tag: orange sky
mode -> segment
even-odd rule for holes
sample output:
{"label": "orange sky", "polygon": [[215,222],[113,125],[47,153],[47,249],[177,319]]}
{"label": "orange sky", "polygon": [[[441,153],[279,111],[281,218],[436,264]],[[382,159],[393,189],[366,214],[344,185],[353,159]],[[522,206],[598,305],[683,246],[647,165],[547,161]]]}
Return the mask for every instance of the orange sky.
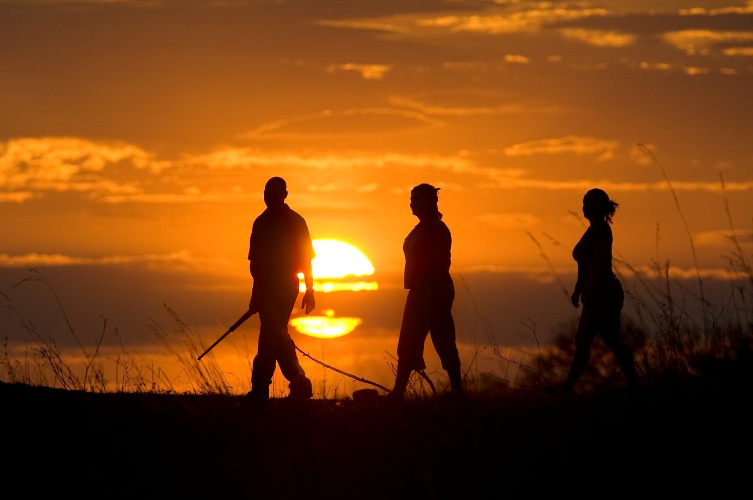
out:
{"label": "orange sky", "polygon": [[[621,204],[614,225],[616,255],[638,273],[669,262],[677,279],[729,277],[733,234],[749,261],[753,250],[753,1],[613,1],[546,4],[537,2],[316,1],[158,1],[0,1],[0,219],[4,241],[0,253],[0,289],[22,313],[43,323],[55,314],[45,287],[35,282],[13,287],[34,268],[49,278],[69,312],[93,338],[103,317],[128,340],[137,343],[166,303],[212,338],[241,314],[250,289],[245,258],[251,221],[264,208],[260,193],[269,176],[282,175],[289,183],[289,203],[307,218],[313,238],[342,240],[360,249],[373,263],[381,291],[360,298],[322,298],[320,306],[365,319],[356,332],[393,331],[398,327],[402,304],[402,240],[416,222],[408,206],[409,188],[424,181],[440,186],[440,209],[453,234],[453,270],[460,291],[456,308],[467,342],[486,323],[503,346],[531,342],[520,323],[531,319],[546,332],[574,313],[561,289],[572,287],[574,266],[569,252],[585,227],[579,208],[584,191],[600,186]],[[12,340],[25,337],[14,313],[0,315],[0,324]],[[378,315],[367,304],[383,307]]]}

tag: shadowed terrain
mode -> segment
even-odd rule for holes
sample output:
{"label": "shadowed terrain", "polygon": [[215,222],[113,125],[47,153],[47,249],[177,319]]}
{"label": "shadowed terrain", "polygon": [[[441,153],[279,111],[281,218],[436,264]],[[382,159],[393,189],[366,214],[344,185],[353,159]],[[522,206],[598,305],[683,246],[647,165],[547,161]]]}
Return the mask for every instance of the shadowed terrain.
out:
{"label": "shadowed terrain", "polygon": [[667,383],[633,394],[616,391],[554,397],[530,389],[492,397],[471,396],[468,400],[414,399],[392,404],[380,397],[361,401],[313,399],[302,403],[273,398],[264,410],[251,406],[245,396],[130,393],[95,393],[0,383],[2,426],[6,437],[4,475],[6,490],[32,495],[85,498],[434,498],[555,494],[584,494],[587,498],[611,494],[671,494],[707,492],[716,496],[748,488],[749,457],[752,441],[750,401],[751,368],[739,368],[710,379]]}

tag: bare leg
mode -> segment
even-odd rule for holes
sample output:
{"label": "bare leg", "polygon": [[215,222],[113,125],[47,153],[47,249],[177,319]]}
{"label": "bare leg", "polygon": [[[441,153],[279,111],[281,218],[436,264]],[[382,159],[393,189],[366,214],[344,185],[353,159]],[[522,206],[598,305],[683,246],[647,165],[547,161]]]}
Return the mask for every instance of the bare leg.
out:
{"label": "bare leg", "polygon": [[585,305],[579,321],[578,329],[575,336],[575,349],[568,374],[564,382],[558,385],[545,387],[545,390],[553,394],[562,394],[571,392],[586,369],[590,360],[590,354],[591,346],[597,333],[594,318],[590,310]]}
{"label": "bare leg", "polygon": [[639,378],[637,374],[633,352],[620,336],[603,336],[603,340],[612,352],[625,377],[627,385],[630,389],[637,389],[639,385]]}

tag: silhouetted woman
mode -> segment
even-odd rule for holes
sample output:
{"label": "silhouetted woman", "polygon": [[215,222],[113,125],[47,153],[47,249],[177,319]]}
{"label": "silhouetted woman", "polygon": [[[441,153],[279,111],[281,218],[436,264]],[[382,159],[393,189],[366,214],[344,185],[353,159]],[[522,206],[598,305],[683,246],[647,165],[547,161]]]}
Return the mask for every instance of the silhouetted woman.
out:
{"label": "silhouetted woman", "polygon": [[426,338],[429,334],[440,359],[442,367],[447,371],[451,385],[451,396],[463,397],[460,359],[456,343],[455,323],[451,311],[455,295],[454,283],[450,275],[452,237],[449,229],[442,219],[442,215],[438,210],[438,188],[425,183],[416,186],[411,190],[410,205],[413,214],[420,220],[404,240],[403,249],[405,258],[404,279],[404,288],[409,290],[404,309],[397,348],[398,362],[395,384],[388,398],[402,401],[412,370],[424,370],[426,366],[423,355]]}
{"label": "silhouetted woman", "polygon": [[596,188],[588,191],[583,198],[583,216],[591,223],[573,250],[572,255],[578,266],[576,285],[571,297],[572,304],[577,308],[582,301],[583,306],[575,338],[575,349],[569,372],[564,382],[558,385],[545,387],[548,392],[558,394],[570,392],[586,369],[590,359],[591,346],[596,337],[600,334],[605,344],[612,352],[624,375],[629,388],[636,389],[638,382],[633,353],[621,336],[621,315],[624,299],[624,291],[612,268],[612,249],[613,237],[611,227],[613,216],[619,204],[609,198],[605,191]]}

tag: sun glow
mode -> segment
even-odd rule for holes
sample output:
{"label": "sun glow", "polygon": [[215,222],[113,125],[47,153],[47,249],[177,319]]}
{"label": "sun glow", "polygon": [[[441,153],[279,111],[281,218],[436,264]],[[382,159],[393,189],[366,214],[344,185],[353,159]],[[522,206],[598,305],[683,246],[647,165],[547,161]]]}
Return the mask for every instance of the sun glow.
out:
{"label": "sun glow", "polygon": [[356,247],[340,241],[328,239],[314,240],[313,244],[316,255],[312,262],[313,272],[314,278],[342,278],[349,275],[358,276],[371,275],[374,271],[374,267],[367,257]]}
{"label": "sun glow", "polygon": [[[359,291],[369,291],[378,289],[377,282],[364,280],[360,277],[373,275],[375,269],[369,259],[357,248],[341,241],[329,239],[312,240],[316,256],[312,261],[312,272],[314,280],[314,290],[318,292]],[[360,318],[354,317],[336,317],[333,309],[327,309],[321,315],[311,316],[302,316],[291,319],[291,325],[299,332],[312,337],[329,339],[343,336],[352,332],[364,321]],[[306,287],[302,277],[299,273],[300,282],[299,291],[304,292]]]}
{"label": "sun glow", "polygon": [[[318,239],[312,241],[316,255],[312,262],[312,269],[314,280],[314,290],[322,292],[347,291],[365,291],[378,289],[377,282],[361,280],[353,281],[351,277],[371,276],[375,269],[373,265],[363,252],[351,245],[337,240],[327,239]],[[300,290],[305,292],[305,285],[301,280]],[[302,275],[298,276],[302,279]]]}
{"label": "sun glow", "polygon": [[334,311],[330,309],[325,311],[323,316],[304,316],[293,318],[291,323],[299,332],[312,337],[329,339],[343,336],[349,334],[362,323],[362,319],[353,317],[334,317]]}

